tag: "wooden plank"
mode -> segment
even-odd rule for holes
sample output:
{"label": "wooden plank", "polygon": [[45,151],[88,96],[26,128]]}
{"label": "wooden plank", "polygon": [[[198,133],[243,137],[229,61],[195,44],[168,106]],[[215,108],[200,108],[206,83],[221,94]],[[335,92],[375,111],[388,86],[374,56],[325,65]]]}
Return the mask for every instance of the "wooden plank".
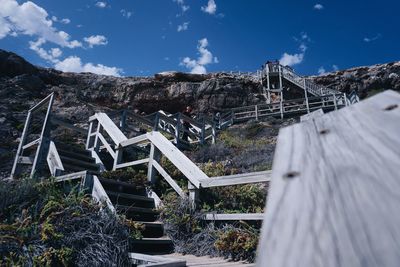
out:
{"label": "wooden plank", "polygon": [[96,113],[96,117],[99,122],[110,137],[116,145],[128,139],[122,132],[114,123],[105,113]]}
{"label": "wooden plank", "polygon": [[183,198],[187,197],[187,196],[184,192],[168,173],[162,167],[156,160],[153,160],[153,165],[156,170],[161,174],[168,183],[176,192],[179,196]]}
{"label": "wooden plank", "polygon": [[263,220],[264,218],[264,214],[262,213],[247,213],[227,214],[219,214],[207,213],[209,214],[205,214],[203,219],[205,220],[214,221],[222,221],[241,220],[247,221],[254,220]]}
{"label": "wooden plank", "polygon": [[390,91],[386,91],[369,99],[303,123],[293,125],[281,130],[274,159],[271,188],[268,198],[268,208],[265,217],[259,249],[258,266],[323,266],[330,267],[343,266],[366,267],[378,266],[395,267],[400,266],[400,213],[400,178],[399,174],[400,160],[400,94]]}
{"label": "wooden plank", "polygon": [[205,179],[200,181],[202,189],[203,188],[204,188],[224,186],[236,185],[254,183],[266,182],[270,181],[271,171],[263,171],[259,172],[247,173],[242,174],[223,176],[216,177],[212,177],[208,179]]}
{"label": "wooden plank", "polygon": [[100,203],[106,203],[107,207],[109,208],[111,212],[116,213],[116,211],[111,201],[105,191],[97,176],[93,176],[93,184],[92,193],[91,193],[94,199],[95,199]]}
{"label": "wooden plank", "polygon": [[147,134],[148,138],[161,152],[163,154],[184,174],[191,182],[196,188],[199,188],[201,179],[209,179],[207,175],[202,171],[188,158],[177,148],[166,138],[160,133],[154,131]]}
{"label": "wooden plank", "polygon": [[25,143],[26,139],[32,116],[31,112],[28,112],[28,114],[25,122],[23,131],[20,140],[17,151],[10,176],[10,177],[12,180],[17,173],[18,175],[18,163],[19,157],[20,157],[23,150],[23,144]]}
{"label": "wooden plank", "polygon": [[145,164],[149,162],[149,158],[145,158],[145,159],[138,160],[125,163],[121,163],[116,165],[116,169],[124,168],[132,166],[140,165],[141,164]]}
{"label": "wooden plank", "polygon": [[33,163],[33,159],[30,157],[24,156],[20,156],[18,159],[18,164],[32,165]]}
{"label": "wooden plank", "polygon": [[146,134],[142,134],[144,135],[137,136],[126,140],[121,142],[119,145],[119,147],[126,147],[132,145],[136,145],[145,141],[148,140],[147,136]]}
{"label": "wooden plank", "polygon": [[110,145],[101,133],[98,133],[97,136],[103,144],[109,153],[113,158],[114,159],[116,158],[116,154],[114,150],[112,149]]}
{"label": "wooden plank", "polygon": [[50,141],[49,150],[47,156],[47,163],[49,167],[50,172],[52,176],[56,176],[58,173],[58,171],[64,171],[64,168],[60,157],[55,145],[53,141]]}
{"label": "wooden plank", "polygon": [[312,112],[308,114],[306,114],[300,117],[300,121],[302,122],[305,121],[315,118],[319,117],[324,115],[324,113],[323,109],[319,109],[317,110]]}
{"label": "wooden plank", "polygon": [[145,267],[185,267],[186,265],[186,261],[184,260],[169,257],[163,256],[157,256],[138,253],[129,253],[129,258],[132,260],[138,260],[144,262],[148,262],[145,264],[141,264],[138,266]]}
{"label": "wooden plank", "polygon": [[55,177],[55,182],[59,182],[72,180],[77,179],[81,179],[87,176],[87,171],[82,171],[80,172],[79,172],[63,175]]}
{"label": "wooden plank", "polygon": [[25,150],[31,147],[40,143],[41,141],[41,137],[39,138],[34,140],[27,144],[22,147],[23,150]]}

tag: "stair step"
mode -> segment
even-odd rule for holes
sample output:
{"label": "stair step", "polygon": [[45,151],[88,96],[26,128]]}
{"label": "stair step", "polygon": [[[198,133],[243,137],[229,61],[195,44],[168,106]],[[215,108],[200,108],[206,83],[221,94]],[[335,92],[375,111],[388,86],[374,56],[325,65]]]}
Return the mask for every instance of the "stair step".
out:
{"label": "stair step", "polygon": [[55,143],[57,150],[67,151],[88,156],[92,157],[91,156],[91,151],[89,151],[73,144],[67,144],[60,142],[55,142]]}
{"label": "stair step", "polygon": [[83,154],[61,149],[57,149],[58,153],[59,153],[60,157],[62,156],[70,158],[78,159],[79,160],[86,161],[90,163],[95,163],[95,159],[90,155]]}
{"label": "stair step", "polygon": [[157,220],[159,215],[159,212],[154,210],[150,208],[145,208],[130,206],[119,205],[115,205],[116,208],[119,213],[125,214],[127,218],[136,221],[138,221],[153,222]]}
{"label": "stair step", "polygon": [[69,172],[71,171],[75,172],[84,171],[89,171],[95,174],[99,174],[99,171],[98,166],[96,169],[92,168],[86,168],[81,166],[73,165],[65,163],[65,165],[63,162],[63,166],[65,170],[65,172]]}
{"label": "stair step", "polygon": [[146,227],[142,233],[144,237],[149,238],[158,238],[164,236],[164,226],[162,222],[151,222],[135,221],[142,224]]}
{"label": "stair step", "polygon": [[136,185],[131,183],[114,180],[113,179],[99,178],[100,181],[105,189],[105,190],[119,193],[123,193],[139,195],[146,196],[146,190],[144,185]]}
{"label": "stair step", "polygon": [[84,168],[90,169],[97,170],[99,169],[99,165],[95,163],[87,162],[89,161],[84,161],[77,159],[64,156],[62,156],[60,155],[61,162],[64,164],[64,163],[70,165],[80,166]]}
{"label": "stair step", "polygon": [[113,204],[117,204],[125,206],[131,206],[147,208],[154,208],[155,206],[154,199],[145,196],[132,194],[117,192],[106,190],[107,195],[109,196]]}
{"label": "stair step", "polygon": [[166,253],[173,252],[174,248],[172,240],[167,237],[162,237],[160,238],[145,238],[138,240],[132,240],[131,239],[130,244],[132,247],[133,252],[149,253],[154,254],[162,254]]}

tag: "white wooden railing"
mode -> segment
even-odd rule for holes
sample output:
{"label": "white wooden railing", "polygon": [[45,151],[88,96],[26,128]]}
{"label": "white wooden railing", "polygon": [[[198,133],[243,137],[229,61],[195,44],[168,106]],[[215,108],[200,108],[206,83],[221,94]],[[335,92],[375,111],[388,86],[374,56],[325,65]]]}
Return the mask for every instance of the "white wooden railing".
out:
{"label": "white wooden railing", "polygon": [[[201,188],[264,182],[269,181],[270,172],[260,172],[245,174],[227,176],[210,178],[170,141],[158,131],[154,131],[138,136],[131,138],[127,138],[105,113],[97,113],[90,118],[90,123],[87,144],[87,149],[98,152],[102,150],[110,155],[114,159],[113,170],[145,164],[147,165],[148,173],[148,181],[154,184],[157,172],[172,187],[179,196],[184,197],[188,197],[192,201],[193,205],[197,202]],[[185,176],[188,181],[189,194],[187,194],[159,163],[162,154]],[[124,149],[139,147],[143,147],[144,143],[151,147],[147,158],[138,158],[128,162],[123,162],[122,154]]]}

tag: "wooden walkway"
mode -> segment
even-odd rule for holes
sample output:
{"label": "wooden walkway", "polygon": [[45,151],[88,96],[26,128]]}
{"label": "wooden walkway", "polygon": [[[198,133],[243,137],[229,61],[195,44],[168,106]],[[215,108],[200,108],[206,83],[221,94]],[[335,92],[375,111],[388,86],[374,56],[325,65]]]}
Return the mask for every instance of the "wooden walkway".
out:
{"label": "wooden walkway", "polygon": [[165,257],[186,261],[186,266],[191,267],[253,267],[256,265],[254,264],[247,263],[245,262],[239,262],[229,261],[229,260],[218,257],[214,257],[214,258],[207,256],[203,256],[199,257],[192,255],[184,255],[175,253],[173,254],[165,255]]}
{"label": "wooden walkway", "polygon": [[400,266],[400,125],[400,94],[393,91],[387,91],[349,107],[284,128],[280,132],[274,159],[270,190],[258,254],[257,266],[262,267],[320,266],[333,267],[341,266],[364,267],[382,266],[389,267],[396,267]]}

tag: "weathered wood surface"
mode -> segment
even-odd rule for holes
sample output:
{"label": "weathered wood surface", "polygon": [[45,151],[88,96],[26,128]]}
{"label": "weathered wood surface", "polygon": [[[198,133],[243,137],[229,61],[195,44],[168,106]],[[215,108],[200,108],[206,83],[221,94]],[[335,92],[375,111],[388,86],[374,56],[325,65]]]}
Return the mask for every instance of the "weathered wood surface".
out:
{"label": "weathered wood surface", "polygon": [[264,218],[264,214],[262,213],[229,213],[223,214],[219,213],[209,213],[204,215],[204,220],[215,221],[224,221],[241,220],[246,221],[259,220],[263,220]]}
{"label": "weathered wood surface", "polygon": [[159,132],[154,131],[146,134],[148,138],[160,151],[164,155],[185,175],[196,188],[199,188],[200,183],[199,180],[204,179],[209,179],[209,177],[177,148],[166,138]]}
{"label": "weathered wood surface", "polygon": [[300,117],[301,122],[309,120],[315,118],[319,117],[323,115],[324,115],[324,113],[323,109],[319,109],[317,110],[312,112],[308,114],[306,114]]}
{"label": "weathered wood surface", "polygon": [[202,189],[203,188],[226,186],[245,184],[253,183],[266,182],[270,181],[271,171],[262,171],[258,172],[255,172],[223,176],[213,177],[206,179],[200,180]]}
{"label": "weathered wood surface", "polygon": [[387,91],[362,102],[308,121],[282,129],[279,135],[273,166],[271,185],[258,254],[257,267],[271,266],[277,267],[286,266],[341,266],[364,267],[375,266],[400,267],[400,95],[392,91]]}
{"label": "weathered wood surface", "polygon": [[173,254],[165,255],[166,257],[174,259],[178,259],[186,261],[186,266],[191,267],[254,267],[254,264],[252,264],[245,262],[241,261],[237,262],[231,261],[230,260],[219,257],[215,257],[203,256],[199,257],[192,255],[183,255],[181,254],[175,253]]}

